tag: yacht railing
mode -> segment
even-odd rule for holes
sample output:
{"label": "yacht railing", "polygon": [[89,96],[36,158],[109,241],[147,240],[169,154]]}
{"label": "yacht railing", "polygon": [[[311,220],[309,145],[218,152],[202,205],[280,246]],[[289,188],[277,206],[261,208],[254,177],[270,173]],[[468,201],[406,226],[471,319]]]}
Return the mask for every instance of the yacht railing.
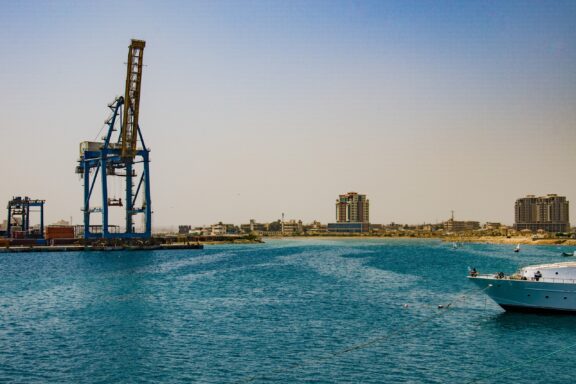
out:
{"label": "yacht railing", "polygon": [[[575,284],[576,283],[576,279],[569,279],[555,278],[551,278],[545,277],[547,278],[541,277],[543,278],[539,278],[538,282],[558,283],[573,284]],[[528,280],[536,282],[536,280],[534,279],[530,279]]]}
{"label": "yacht railing", "polygon": [[534,277],[530,278],[524,278],[519,275],[505,275],[497,273],[495,274],[479,274],[475,276],[470,276],[472,277],[487,278],[491,279],[506,280],[514,280],[534,282],[558,283],[559,284],[576,284],[576,279],[558,278],[544,277],[540,277],[537,281]]}

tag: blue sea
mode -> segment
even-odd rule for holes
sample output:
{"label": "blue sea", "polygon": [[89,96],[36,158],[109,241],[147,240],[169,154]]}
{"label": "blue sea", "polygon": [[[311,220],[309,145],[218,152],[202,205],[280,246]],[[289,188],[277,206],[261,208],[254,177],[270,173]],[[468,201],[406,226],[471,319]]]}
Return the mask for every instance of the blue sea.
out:
{"label": "blue sea", "polygon": [[512,272],[524,264],[563,261],[560,247],[525,247],[517,254],[510,245],[464,244],[459,250],[437,240],[293,239],[268,241],[264,244],[207,246],[204,250],[129,252],[92,252],[0,254],[0,382],[13,383],[483,383],[521,382],[540,383],[573,383],[576,376],[576,316],[563,316],[505,313],[465,278],[469,267],[475,267],[481,272]]}

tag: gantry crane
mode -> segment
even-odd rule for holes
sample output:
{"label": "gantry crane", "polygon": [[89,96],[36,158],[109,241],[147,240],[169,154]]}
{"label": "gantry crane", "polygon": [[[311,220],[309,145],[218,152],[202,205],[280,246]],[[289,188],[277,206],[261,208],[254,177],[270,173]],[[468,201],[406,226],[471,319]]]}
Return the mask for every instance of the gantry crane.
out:
{"label": "gantry crane", "polygon": [[[7,206],[8,212],[7,228],[6,233],[7,237],[12,238],[16,237],[15,227],[20,227],[20,231],[25,238],[44,238],[44,206],[45,200],[33,199],[18,196],[9,201]],[[33,207],[39,207],[40,219],[39,230],[37,234],[33,234],[30,225],[30,214]]]}
{"label": "gantry crane", "polygon": [[[80,147],[80,157],[76,172],[83,176],[84,184],[84,239],[149,239],[151,235],[151,202],[149,168],[149,150],[146,146],[138,123],[144,47],[145,41],[132,39],[128,55],[125,95],[117,97],[108,107],[113,111],[105,123],[108,129],[105,136],[98,142],[81,142]],[[125,207],[125,231],[112,229],[120,227],[109,223],[109,211],[110,207]],[[119,178],[125,180],[125,197],[123,203],[121,198],[110,197],[108,178]],[[144,215],[144,230],[138,232],[133,225],[135,215]],[[101,199],[101,207],[91,205],[92,200],[97,200],[94,188],[100,183]],[[91,213],[101,213],[102,225],[91,225]],[[134,192],[134,182],[139,174],[139,179]]]}

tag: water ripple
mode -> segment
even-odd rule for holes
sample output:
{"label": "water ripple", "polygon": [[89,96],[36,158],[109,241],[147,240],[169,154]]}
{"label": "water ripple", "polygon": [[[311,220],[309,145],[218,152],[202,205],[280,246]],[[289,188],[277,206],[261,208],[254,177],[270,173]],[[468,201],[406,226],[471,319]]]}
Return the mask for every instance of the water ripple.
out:
{"label": "water ripple", "polygon": [[[481,295],[462,296],[472,288],[465,277],[469,264],[483,271],[512,270],[524,262],[545,262],[559,257],[555,247],[522,250],[521,255],[509,255],[505,246],[468,244],[454,252],[448,245],[437,241],[335,240],[289,240],[255,245],[218,246],[195,252],[88,253],[0,255],[0,382],[23,383],[159,383],[231,383],[254,377],[253,383],[463,383],[542,355],[576,341],[572,317],[531,316],[507,314]],[[516,369],[540,373],[529,377],[531,383],[566,383],[572,381],[573,363],[569,352]],[[513,370],[491,382],[515,381]],[[449,311],[438,310],[438,304],[458,301]]]}

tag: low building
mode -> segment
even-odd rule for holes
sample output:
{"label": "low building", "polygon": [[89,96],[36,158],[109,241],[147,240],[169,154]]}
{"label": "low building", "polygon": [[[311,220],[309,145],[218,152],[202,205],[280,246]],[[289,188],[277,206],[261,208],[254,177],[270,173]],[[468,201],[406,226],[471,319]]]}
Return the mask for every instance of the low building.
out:
{"label": "low building", "polygon": [[451,218],[443,223],[444,231],[447,232],[463,232],[476,230],[480,229],[480,223],[477,221],[458,221]]}
{"label": "low building", "polygon": [[297,220],[288,220],[290,221],[285,221],[281,223],[281,230],[282,234],[295,234],[302,233],[303,231],[303,225],[301,220],[295,221]]}
{"label": "low building", "polygon": [[221,222],[219,222],[219,223],[211,225],[210,230],[210,235],[216,236],[217,235],[223,235],[238,234],[239,230],[238,227],[232,224],[225,224]]}
{"label": "low building", "polygon": [[328,223],[327,228],[327,232],[338,233],[368,233],[370,230],[370,223],[354,222],[342,222],[340,223]]}
{"label": "low building", "polygon": [[220,223],[215,224],[211,225],[210,230],[210,235],[214,236],[221,235],[225,235],[226,233],[226,226],[220,222]]}
{"label": "low building", "polygon": [[316,221],[311,222],[313,223],[303,225],[303,231],[307,233],[312,234],[326,232],[327,230],[327,225],[320,223],[322,222]]}
{"label": "low building", "polygon": [[189,234],[191,231],[192,230],[192,226],[190,225],[179,225],[178,229],[178,233],[181,234]]}
{"label": "low building", "polygon": [[422,225],[418,225],[415,227],[416,231],[421,232],[427,232],[427,233],[436,231],[438,229],[439,225],[437,224],[420,224]]}
{"label": "low building", "polygon": [[253,219],[252,218],[248,224],[241,224],[240,227],[240,231],[247,234],[255,232],[256,233],[263,234],[263,233],[268,231],[268,224],[258,223]]}

